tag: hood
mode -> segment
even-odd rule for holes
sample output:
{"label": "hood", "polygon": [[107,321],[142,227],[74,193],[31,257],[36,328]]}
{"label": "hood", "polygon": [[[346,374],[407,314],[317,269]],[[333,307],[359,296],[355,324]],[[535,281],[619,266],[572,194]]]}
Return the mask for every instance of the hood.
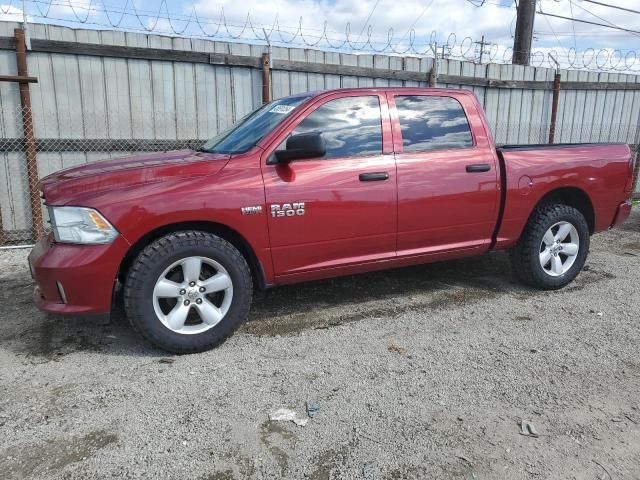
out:
{"label": "hood", "polygon": [[109,190],[118,189],[183,177],[193,178],[193,177],[216,174],[226,164],[231,155],[226,154],[216,154],[184,150],[131,156],[94,162],[62,170],[43,178],[40,182],[40,188],[48,205],[62,205],[72,202],[80,194],[90,194]]}

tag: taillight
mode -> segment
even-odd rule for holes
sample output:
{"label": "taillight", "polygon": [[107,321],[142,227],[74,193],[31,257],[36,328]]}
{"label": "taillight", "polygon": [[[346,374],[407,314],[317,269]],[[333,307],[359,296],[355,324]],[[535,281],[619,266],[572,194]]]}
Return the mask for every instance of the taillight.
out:
{"label": "taillight", "polygon": [[637,161],[637,158],[640,152],[634,157],[632,156],[629,163],[629,172],[627,181],[625,187],[625,193],[632,193],[636,184],[637,179],[638,175],[638,169],[640,166]]}

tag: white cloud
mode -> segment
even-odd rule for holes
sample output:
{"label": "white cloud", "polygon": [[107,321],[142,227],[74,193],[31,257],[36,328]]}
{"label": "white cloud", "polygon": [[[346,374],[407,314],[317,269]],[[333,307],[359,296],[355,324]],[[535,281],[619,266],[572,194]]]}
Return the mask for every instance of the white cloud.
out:
{"label": "white cloud", "polygon": [[[272,25],[277,15],[280,26],[292,32],[297,29],[301,16],[304,31],[312,35],[322,30],[325,21],[331,36],[337,39],[344,36],[347,24],[350,24],[351,37],[354,41],[363,29],[365,22],[376,0],[339,0],[333,3],[322,0],[266,0],[249,4],[227,0],[217,3],[202,0],[194,4],[199,15],[212,19],[219,18],[221,8],[224,8],[226,19],[235,24],[243,24],[249,11],[253,21],[261,24]],[[457,32],[463,36],[481,32],[501,37],[509,33],[504,28],[504,19],[510,20],[515,13],[514,9],[504,9],[492,4],[479,9],[461,0],[456,0],[456,9],[451,9],[452,2],[448,0],[434,0],[414,28],[418,37],[425,39],[435,30],[442,34],[444,39],[452,32]],[[375,43],[386,42],[389,29],[393,29],[394,37],[398,40],[405,35],[425,6],[424,0],[408,0],[400,2],[393,0],[381,0],[369,21],[373,29]],[[359,40],[367,39],[367,28]]]}
{"label": "white cloud", "polygon": [[[537,33],[538,42],[546,46],[556,46],[561,45],[565,48],[570,48],[574,46],[574,40],[579,49],[590,47],[602,48],[606,47],[630,49],[640,48],[640,33],[635,34],[601,26],[594,25],[538,14],[535,25]],[[543,0],[540,7],[543,12],[590,22],[613,26],[617,26],[640,32],[640,15],[609,7],[595,4],[582,0],[556,2],[551,0]],[[640,10],[636,0],[615,0],[610,2],[604,2],[631,9]]]}
{"label": "white cloud", "polygon": [[[468,0],[433,0],[425,12],[426,0],[380,0],[370,20],[374,34],[371,41],[381,48],[387,41],[389,28],[396,42],[403,38],[404,46],[409,42],[409,29],[415,24],[416,43],[424,44],[429,42],[432,31],[437,31],[439,43],[445,42],[450,33],[455,32],[458,45],[466,36],[478,41],[484,34],[486,40],[500,45],[500,58],[505,47],[511,47],[515,22],[515,3],[509,4],[507,0],[486,0],[482,7],[476,7]],[[303,30],[311,39],[323,29],[323,23],[327,22],[330,37],[336,42],[345,37],[346,24],[350,24],[351,39],[355,40],[363,29],[363,25],[374,5],[376,0],[338,0],[334,3],[326,0],[264,0],[249,3],[226,0],[216,3],[206,0],[200,0],[193,5],[200,16],[212,21],[218,20],[222,7],[228,22],[235,25],[243,25],[248,11],[254,23],[264,25],[273,25],[277,14],[280,26],[288,33],[296,31],[301,16]],[[598,26],[579,23],[538,14],[535,23],[534,47],[546,49],[569,49],[575,45],[578,50],[607,47],[640,50],[640,36]],[[587,11],[607,20],[611,23],[640,31],[640,15],[576,0],[571,5],[569,0],[541,0],[538,7],[548,13],[607,24]],[[616,5],[637,9],[637,0],[616,0]],[[477,47],[466,41],[464,48],[470,56]],[[360,41],[367,40],[367,31],[366,27]],[[214,32],[215,25],[208,25],[206,29]],[[239,33],[239,27],[231,31]],[[420,20],[415,22],[422,13]]]}
{"label": "white cloud", "polygon": [[[315,48],[335,47],[342,51],[352,51],[352,45],[344,44],[347,30],[350,40],[356,44],[355,51],[388,50],[389,36],[397,54],[407,50],[413,37],[413,53],[427,53],[429,43],[435,38],[439,45],[455,42],[456,46],[451,53],[454,58],[477,58],[479,47],[475,42],[483,36],[492,46],[486,47],[484,61],[504,61],[510,59],[516,15],[515,1],[505,0],[250,0],[241,3],[236,0],[135,0],[138,18],[133,13],[131,0],[52,0],[48,20],[37,16],[35,20],[48,22],[62,19],[72,25],[87,19],[87,24],[109,26],[112,21],[124,20],[117,26],[122,29],[149,30],[166,34],[208,36],[223,39],[231,37],[250,42],[263,37],[262,28],[270,31],[277,17],[282,33],[272,32],[271,41],[276,45],[291,41],[294,46],[311,45],[319,41]],[[633,55],[633,50],[637,50],[640,63],[640,33],[627,32],[545,15],[537,13],[534,32],[534,48],[541,52],[554,51],[566,59],[568,50],[574,46],[579,52],[606,49],[623,51],[613,56]],[[538,0],[538,9],[550,14],[623,27],[640,32],[640,14],[591,3],[587,0]],[[21,20],[21,10],[9,4],[0,8],[0,19]],[[622,7],[639,10],[638,0],[606,0]],[[27,12],[36,14],[35,0],[27,0]],[[223,8],[228,27],[217,25]],[[190,13],[195,8],[202,25],[197,25]],[[245,24],[249,13],[255,30]],[[320,39],[326,25],[326,38]],[[46,10],[44,2],[37,11]],[[298,31],[301,22],[303,39]],[[368,39],[373,44],[364,46]],[[373,33],[369,36],[369,25]]]}
{"label": "white cloud", "polygon": [[[73,20],[83,21],[88,18],[95,16],[100,13],[101,9],[98,2],[90,0],[55,0],[51,3],[51,7],[48,15],[52,18],[61,18]],[[43,5],[40,9],[44,11]]]}
{"label": "white cloud", "polygon": [[0,21],[6,21],[21,22],[23,19],[23,12],[22,10],[11,5],[6,5],[0,4]]}

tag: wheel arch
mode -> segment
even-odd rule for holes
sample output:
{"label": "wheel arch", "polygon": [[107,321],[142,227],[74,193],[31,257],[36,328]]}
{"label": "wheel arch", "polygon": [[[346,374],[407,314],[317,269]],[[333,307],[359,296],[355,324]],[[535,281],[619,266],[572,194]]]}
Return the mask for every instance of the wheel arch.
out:
{"label": "wheel arch", "polygon": [[528,216],[529,220],[535,212],[541,205],[548,204],[558,203],[567,205],[577,209],[585,218],[588,225],[590,234],[593,234],[595,230],[595,212],[593,204],[589,196],[585,191],[578,187],[558,187],[544,194],[540,200],[535,205]]}
{"label": "wheel arch", "polygon": [[123,258],[119,266],[117,278],[123,284],[134,260],[143,249],[154,241],[166,235],[180,231],[189,230],[196,230],[214,234],[227,241],[237,248],[247,261],[255,284],[260,289],[265,289],[267,284],[264,271],[260,262],[254,250],[249,243],[240,233],[228,226],[217,222],[201,221],[186,221],[161,226],[149,232],[138,239],[129,249]]}

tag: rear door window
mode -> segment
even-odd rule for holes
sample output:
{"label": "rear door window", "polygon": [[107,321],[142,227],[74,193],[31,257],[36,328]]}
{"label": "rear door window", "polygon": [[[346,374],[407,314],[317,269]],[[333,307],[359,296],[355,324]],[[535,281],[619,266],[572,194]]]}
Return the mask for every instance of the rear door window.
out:
{"label": "rear door window", "polygon": [[395,101],[400,123],[404,152],[421,152],[442,149],[469,148],[473,146],[473,141],[469,124],[464,111],[460,103],[451,97],[428,96],[412,95],[410,96],[396,96]]}

